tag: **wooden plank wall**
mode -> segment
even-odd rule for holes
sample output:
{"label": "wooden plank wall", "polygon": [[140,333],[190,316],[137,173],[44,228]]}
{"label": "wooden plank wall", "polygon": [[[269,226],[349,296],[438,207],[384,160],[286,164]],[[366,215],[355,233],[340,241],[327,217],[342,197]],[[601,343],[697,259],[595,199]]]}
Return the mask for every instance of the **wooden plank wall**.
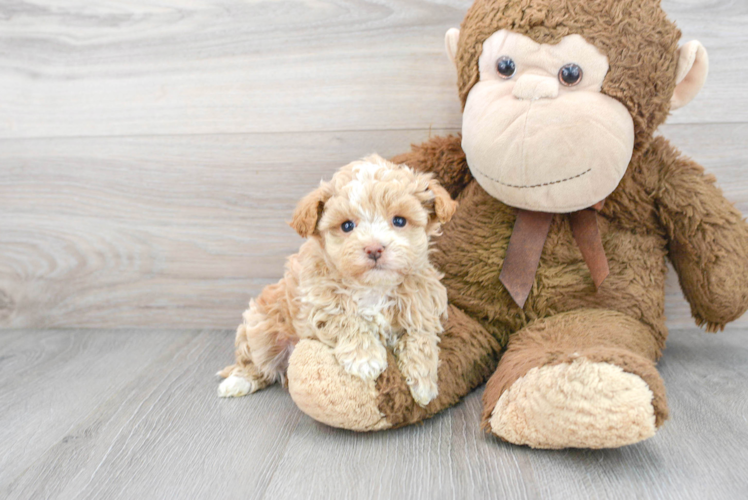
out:
{"label": "wooden plank wall", "polygon": [[[249,297],[281,275],[284,259],[302,242],[286,224],[297,199],[339,166],[374,151],[391,156],[432,135],[459,131],[460,115],[453,70],[443,53],[443,33],[461,22],[470,0],[234,0],[90,1],[21,0],[0,3],[0,327],[187,327],[234,328]],[[748,4],[743,0],[663,0],[663,6],[682,28],[685,40],[700,39],[709,49],[712,71],[704,92],[688,107],[675,113],[661,132],[716,174],[728,197],[748,214],[748,82]],[[667,291],[670,326],[691,325],[689,312],[672,277]]]}

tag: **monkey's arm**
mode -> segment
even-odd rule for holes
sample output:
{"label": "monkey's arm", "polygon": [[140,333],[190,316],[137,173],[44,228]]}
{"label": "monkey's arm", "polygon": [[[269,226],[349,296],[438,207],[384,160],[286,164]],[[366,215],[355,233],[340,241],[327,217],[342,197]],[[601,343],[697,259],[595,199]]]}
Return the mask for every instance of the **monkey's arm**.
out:
{"label": "monkey's arm", "polygon": [[406,164],[416,170],[423,172],[432,172],[454,199],[472,179],[461,144],[461,137],[451,135],[444,137],[434,137],[419,145],[413,145],[411,151],[397,156],[391,160],[396,163]]}
{"label": "monkey's arm", "polygon": [[717,331],[723,329],[725,324],[739,318],[748,308],[748,227],[741,214],[723,195],[720,189],[715,186],[715,177],[705,173],[702,166],[683,156],[663,139],[658,138],[655,144],[656,154],[661,165],[660,183],[656,195],[659,216],[669,238],[669,256],[678,274],[681,287],[691,307],[692,314],[699,326],[706,325],[707,331]]}

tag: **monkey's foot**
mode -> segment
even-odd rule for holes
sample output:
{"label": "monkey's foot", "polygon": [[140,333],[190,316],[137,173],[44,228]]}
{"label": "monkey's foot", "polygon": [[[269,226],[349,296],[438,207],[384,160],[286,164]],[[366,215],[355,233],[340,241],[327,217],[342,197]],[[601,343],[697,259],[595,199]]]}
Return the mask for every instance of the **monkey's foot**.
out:
{"label": "monkey's foot", "polygon": [[422,421],[459,402],[461,398],[483,382],[494,372],[501,347],[496,339],[479,324],[454,306],[450,306],[448,319],[439,346],[438,386],[430,387],[423,403],[438,389],[438,394],[425,407],[415,401],[405,375],[400,371],[397,360],[391,351],[387,351],[387,369],[375,380],[366,380],[348,373],[338,360],[333,349],[316,340],[304,340],[298,343],[289,360],[287,375],[289,393],[300,410],[316,420],[331,426],[359,431],[374,431],[400,427]]}
{"label": "monkey's foot", "polygon": [[378,394],[374,379],[365,380],[358,376],[347,373],[345,369],[338,361],[333,350],[320,342],[311,340],[303,340],[296,345],[289,361],[288,376],[288,389],[293,400],[302,411],[316,420],[331,426],[359,431],[371,431],[387,429],[392,426],[378,408]]}
{"label": "monkey's foot", "polygon": [[644,380],[635,374],[625,372],[617,365],[601,362],[593,362],[581,358],[569,363],[533,368],[511,385],[500,397],[493,410],[489,421],[490,429],[497,436],[511,443],[546,449],[575,448],[612,448],[632,444],[653,436],[657,430],[652,391]]}

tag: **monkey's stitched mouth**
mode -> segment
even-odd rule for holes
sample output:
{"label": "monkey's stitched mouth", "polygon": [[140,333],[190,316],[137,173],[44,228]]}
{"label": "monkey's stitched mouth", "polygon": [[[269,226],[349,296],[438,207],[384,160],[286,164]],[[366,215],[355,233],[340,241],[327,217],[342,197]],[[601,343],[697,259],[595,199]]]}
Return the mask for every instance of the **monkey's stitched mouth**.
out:
{"label": "monkey's stitched mouth", "polygon": [[562,179],[539,184],[531,185],[515,185],[506,183],[492,177],[486,174],[480,170],[476,168],[475,170],[483,176],[492,181],[504,186],[518,189],[535,188],[541,187],[548,186],[561,183],[575,179],[583,176],[590,172],[591,172],[592,168],[590,168],[585,171],[573,176]]}

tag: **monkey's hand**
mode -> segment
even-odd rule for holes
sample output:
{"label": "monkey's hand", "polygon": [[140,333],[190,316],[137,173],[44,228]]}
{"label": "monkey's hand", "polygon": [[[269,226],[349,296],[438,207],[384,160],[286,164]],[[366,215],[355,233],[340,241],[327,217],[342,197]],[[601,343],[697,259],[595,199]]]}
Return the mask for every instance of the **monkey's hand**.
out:
{"label": "monkey's hand", "polygon": [[669,256],[678,274],[682,290],[691,307],[692,314],[699,326],[705,325],[708,331],[722,330],[726,324],[740,317],[748,308],[748,227],[741,214],[723,195],[720,189],[715,186],[715,176],[705,174],[703,167],[674,151],[664,140],[658,140],[664,162],[661,172],[660,185],[656,194],[659,217],[669,237]]}
{"label": "monkey's hand", "polygon": [[419,145],[413,145],[411,151],[394,157],[392,161],[399,164],[405,164],[418,171],[433,173],[440,183],[454,199],[462,191],[473,178],[468,166],[461,144],[461,137],[451,135],[446,137],[434,137]]}

